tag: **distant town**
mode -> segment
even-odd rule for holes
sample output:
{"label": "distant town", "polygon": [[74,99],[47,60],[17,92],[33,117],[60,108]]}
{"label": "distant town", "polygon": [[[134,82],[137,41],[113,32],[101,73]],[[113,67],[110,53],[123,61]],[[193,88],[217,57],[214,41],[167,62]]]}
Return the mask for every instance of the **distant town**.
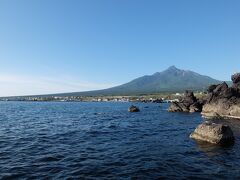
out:
{"label": "distant town", "polygon": [[[50,101],[61,102],[140,102],[163,103],[167,103],[175,101],[179,101],[179,99],[181,99],[184,94],[185,93],[174,93],[172,94],[166,93],[162,94],[145,95],[133,96],[87,96],[37,96],[24,96],[8,97],[4,97],[0,98],[0,101],[35,101],[46,102]],[[202,96],[206,93],[201,92],[197,92],[195,96]]]}

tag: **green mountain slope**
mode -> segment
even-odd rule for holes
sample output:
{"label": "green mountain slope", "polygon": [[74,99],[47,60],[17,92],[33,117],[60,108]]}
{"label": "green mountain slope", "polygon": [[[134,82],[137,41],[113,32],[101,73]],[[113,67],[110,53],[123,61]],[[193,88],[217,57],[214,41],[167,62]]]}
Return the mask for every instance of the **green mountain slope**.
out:
{"label": "green mountain slope", "polygon": [[207,76],[201,75],[192,71],[184,70],[180,70],[174,66],[170,66],[166,71],[156,73],[152,75],[144,76],[136,79],[128,83],[122,85],[107,89],[94,91],[82,92],[71,93],[63,94],[62,95],[82,96],[111,95],[130,95],[147,94],[151,93],[170,92],[181,92],[187,89],[190,90],[205,90],[209,85],[214,84],[218,84],[222,82],[211,78]]}

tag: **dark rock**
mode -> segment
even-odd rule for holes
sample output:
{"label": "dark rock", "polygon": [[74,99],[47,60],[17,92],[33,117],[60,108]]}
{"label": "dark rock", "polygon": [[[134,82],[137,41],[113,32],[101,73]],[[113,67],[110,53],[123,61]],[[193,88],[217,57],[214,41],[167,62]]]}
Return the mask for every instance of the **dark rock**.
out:
{"label": "dark rock", "polygon": [[214,88],[213,93],[217,95],[221,95],[222,93],[228,89],[228,84],[227,86],[226,82],[222,82],[224,83],[217,85],[215,89]]}
{"label": "dark rock", "polygon": [[206,122],[204,123],[199,125],[195,130],[190,136],[190,138],[197,140],[208,142],[210,143],[222,145],[231,144],[234,142],[234,136],[232,131],[230,127],[226,125],[220,124],[210,123]]}
{"label": "dark rock", "polygon": [[240,88],[240,73],[235,73],[237,74],[232,75],[231,80],[232,78],[233,86],[231,87],[236,88]]}
{"label": "dark rock", "polygon": [[[202,111],[202,115],[206,118],[235,118],[239,119],[240,117],[240,91],[238,87],[228,87],[228,86],[225,82],[223,83],[215,86],[215,90],[213,86],[209,87],[209,94],[206,102],[203,107]],[[232,76],[232,79],[234,83],[239,82],[238,80],[239,76],[235,75],[236,76]]]}
{"label": "dark rock", "polygon": [[195,102],[194,104],[190,105],[189,110],[189,112],[201,112],[202,110],[202,106],[204,105],[199,102]]}
{"label": "dark rock", "polygon": [[148,103],[148,101],[144,99],[145,100],[140,100],[140,102],[144,103]]}
{"label": "dark rock", "polygon": [[198,103],[199,103],[203,106],[207,101],[207,97],[203,97],[198,99]]}
{"label": "dark rock", "polygon": [[222,93],[222,98],[226,98],[237,97],[238,95],[239,94],[237,89],[232,87],[231,87],[227,89]]}
{"label": "dark rock", "polygon": [[163,103],[163,100],[161,99],[157,99],[152,101],[154,103]]}
{"label": "dark rock", "polygon": [[186,91],[183,98],[178,102],[175,102],[171,104],[168,110],[170,112],[202,112],[202,115],[207,118],[235,118],[240,119],[240,73],[235,73],[237,74],[232,75],[233,87],[228,87],[227,83],[223,82],[222,84],[214,85],[209,86],[208,91],[208,97],[203,99],[197,99],[191,91]]}
{"label": "dark rock", "polygon": [[197,103],[197,100],[192,91],[185,91],[184,97],[182,101],[185,105],[186,103],[186,106],[190,106],[190,105],[195,103],[196,101]]}
{"label": "dark rock", "polygon": [[184,96],[180,102],[172,102],[168,110],[170,112],[201,112],[203,103],[199,101],[198,100],[194,95],[192,91],[186,91],[184,95]]}
{"label": "dark rock", "polygon": [[131,105],[128,109],[129,112],[139,112],[141,110],[137,107],[132,105],[132,107]]}
{"label": "dark rock", "polygon": [[[210,86],[208,91],[209,93],[207,100],[208,103],[212,101],[215,101],[221,98],[227,98],[231,96],[232,96],[233,91],[230,89],[229,89],[227,84],[226,83],[226,82],[221,83],[223,84],[215,85],[216,86],[212,85]],[[215,89],[212,88],[216,87],[215,88]]]}
{"label": "dark rock", "polygon": [[185,104],[177,102],[172,102],[168,110],[170,112],[189,112],[189,110],[187,106],[185,106]]}
{"label": "dark rock", "polygon": [[233,83],[236,84],[240,82],[240,73],[236,73],[232,75],[231,78]]}
{"label": "dark rock", "polygon": [[214,90],[215,88],[216,90],[217,85],[210,85],[207,90],[208,93],[212,93]]}

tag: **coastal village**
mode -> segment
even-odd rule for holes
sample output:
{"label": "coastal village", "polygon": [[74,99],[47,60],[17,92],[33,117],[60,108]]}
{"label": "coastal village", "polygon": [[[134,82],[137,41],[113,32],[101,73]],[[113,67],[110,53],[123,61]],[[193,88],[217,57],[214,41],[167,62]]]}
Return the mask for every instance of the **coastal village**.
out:
{"label": "coastal village", "polygon": [[[0,98],[1,101],[47,101],[66,102],[134,102],[153,103],[163,103],[178,102],[184,95],[184,93],[175,93],[173,94],[169,94],[161,95],[163,94],[157,95],[153,95],[133,96],[108,96],[98,97],[70,96],[41,96],[11,97],[6,97]],[[202,95],[204,93],[197,93],[198,95]]]}
{"label": "coastal village", "polygon": [[[35,96],[22,96],[4,97],[0,97],[0,101],[21,101],[42,102],[46,102],[50,101],[57,102],[124,102],[132,102],[153,103],[165,103],[178,102],[185,96],[185,92],[179,92],[175,93],[168,93],[148,94],[144,95],[126,96],[127,95],[121,96],[63,96],[55,95]],[[193,93],[195,94],[194,95],[199,98],[205,97],[208,93],[205,91],[199,92],[201,91],[197,91]]]}

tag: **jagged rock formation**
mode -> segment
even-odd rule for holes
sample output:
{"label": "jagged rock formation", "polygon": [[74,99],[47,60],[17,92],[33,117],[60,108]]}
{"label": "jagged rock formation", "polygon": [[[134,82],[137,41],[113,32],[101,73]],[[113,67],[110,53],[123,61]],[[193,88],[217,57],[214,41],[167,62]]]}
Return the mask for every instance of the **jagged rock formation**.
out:
{"label": "jagged rock formation", "polygon": [[172,102],[168,110],[170,112],[201,112],[202,110],[203,102],[199,101],[194,95],[192,91],[185,91],[185,93],[183,99],[178,102]]}
{"label": "jagged rock formation", "polygon": [[240,86],[240,73],[236,73],[232,75],[231,78],[233,83],[233,87],[235,88],[239,88]]}
{"label": "jagged rock formation", "polygon": [[132,107],[131,105],[128,109],[129,112],[139,112],[141,110],[137,107],[132,105]]}
{"label": "jagged rock formation", "polygon": [[239,87],[240,79],[240,72],[232,76],[233,85],[232,87],[228,87],[228,86],[225,82],[221,84],[217,85],[213,85],[208,88],[208,92],[209,94],[207,100],[207,101],[203,107],[202,114],[205,118],[220,118],[218,117],[227,118],[236,118],[240,119],[240,91]]}
{"label": "jagged rock formation", "polygon": [[207,142],[215,144],[223,145],[232,144],[234,141],[234,136],[232,131],[230,127],[226,125],[212,123],[206,122],[204,123],[199,125],[195,130],[190,136],[190,138],[194,138],[193,139]]}

